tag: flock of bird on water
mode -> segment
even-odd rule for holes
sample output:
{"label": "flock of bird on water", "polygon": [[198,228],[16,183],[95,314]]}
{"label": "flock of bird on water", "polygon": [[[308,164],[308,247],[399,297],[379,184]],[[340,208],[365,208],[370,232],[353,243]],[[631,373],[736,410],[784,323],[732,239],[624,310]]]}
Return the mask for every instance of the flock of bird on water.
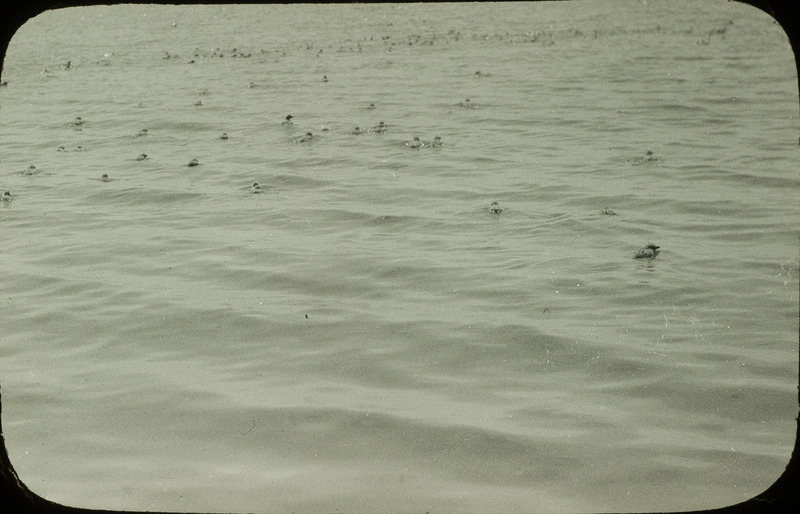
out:
{"label": "flock of bird on water", "polygon": [[[500,40],[507,39],[519,42],[536,42],[540,40],[546,44],[553,44],[553,33],[536,31],[516,34],[508,34],[497,36]],[[417,149],[441,147],[443,143],[440,137],[436,136],[433,141],[423,141],[417,137],[405,143],[408,148]],[[194,55],[195,58],[208,57],[222,57],[226,55],[245,58],[251,57],[251,53],[239,52],[235,47],[230,53],[217,48],[209,55],[201,55],[198,48]],[[635,259],[653,259],[660,253],[658,245],[649,244],[634,254]],[[420,36],[412,36],[406,41],[397,42],[389,40],[388,35],[382,38],[384,44],[396,45],[433,44],[433,40],[422,41]],[[372,132],[382,134],[386,131],[386,125],[382,121],[376,126],[368,128],[355,127],[351,133],[355,135]],[[712,36],[719,35],[724,36],[727,26],[710,31],[706,40],[698,41],[698,44],[709,44]],[[294,143],[305,143],[313,140],[314,136],[310,131],[292,141]],[[497,202],[493,202],[487,210],[493,215],[500,215],[504,210]],[[648,150],[644,157],[636,160],[642,162],[650,162],[659,160]],[[446,35],[456,41],[462,37],[462,33],[451,29]],[[256,182],[248,190],[254,194],[263,193],[263,188]],[[5,191],[0,199],[5,205],[12,200],[11,192]],[[477,108],[477,105],[467,99],[457,105],[467,108]],[[291,126],[293,116],[288,114],[281,124]],[[199,165],[198,159],[192,159],[187,165],[191,167]],[[103,174],[99,180],[107,183],[111,180],[107,174]],[[83,124],[83,120],[79,117],[72,123],[78,127]],[[607,215],[617,214],[609,209],[603,209],[601,213]],[[164,59],[170,59],[179,57],[166,52]],[[141,154],[136,160],[143,160],[147,158],[147,154]],[[36,168],[31,166],[28,174],[36,174]],[[148,132],[144,128],[137,136],[144,136]],[[228,139],[227,133],[223,133],[219,139]],[[477,70],[476,76],[489,75]],[[579,31],[573,29],[574,35],[583,36]],[[354,50],[361,51],[360,42]],[[67,62],[64,68],[69,68],[72,62]],[[733,25],[733,20],[729,20],[726,25]],[[480,37],[488,40],[488,34]],[[60,147],[58,151],[65,151],[65,147]],[[8,82],[2,82],[1,86],[6,86]],[[172,28],[176,27],[177,23],[172,23]],[[322,80],[327,83],[327,75]],[[76,151],[81,151],[82,147],[77,147]],[[257,87],[252,82],[250,87]],[[323,53],[320,48],[317,53]],[[372,103],[369,108],[375,108]],[[599,34],[595,31],[595,38]],[[197,105],[202,105],[199,101]]]}
{"label": "flock of bird on water", "polygon": [[[432,141],[424,141],[417,137],[405,142],[406,147],[417,150],[425,148],[438,148],[444,145],[441,136],[435,136]],[[660,252],[660,246],[650,243],[635,253],[634,259],[654,259]],[[356,135],[371,133],[384,134],[388,128],[384,122],[380,121],[377,125],[367,128],[355,127],[349,134]],[[290,141],[296,144],[308,143],[315,137],[311,131]],[[493,215],[500,215],[504,210],[496,200],[488,208],[489,213]],[[251,193],[256,194],[264,193],[264,189],[258,182],[254,182],[247,190]],[[658,160],[649,149],[643,157],[637,160],[641,162],[652,162]],[[5,191],[0,197],[0,201],[5,205],[9,204],[13,198],[10,191]],[[80,130],[86,121],[78,116],[71,124],[76,130]],[[293,126],[293,115],[288,114],[281,123],[282,126],[289,127]],[[33,175],[39,172],[36,166],[32,165],[22,173],[28,175]],[[457,105],[467,108],[476,108],[477,106],[468,99]],[[108,174],[104,172],[97,180],[104,182],[112,181]],[[187,167],[194,167],[200,164],[198,159],[194,158],[188,162]],[[614,211],[606,208],[600,212],[605,215],[617,215]],[[148,129],[143,129],[133,136],[142,137],[148,134]],[[148,158],[147,154],[142,153],[135,159],[139,162]],[[218,138],[224,140],[229,139],[228,133],[224,132]],[[66,147],[62,146],[58,147],[59,152],[67,151]],[[83,151],[83,147],[79,146],[73,151]],[[374,104],[370,104],[369,109],[374,109]],[[323,127],[323,131],[329,130]]]}

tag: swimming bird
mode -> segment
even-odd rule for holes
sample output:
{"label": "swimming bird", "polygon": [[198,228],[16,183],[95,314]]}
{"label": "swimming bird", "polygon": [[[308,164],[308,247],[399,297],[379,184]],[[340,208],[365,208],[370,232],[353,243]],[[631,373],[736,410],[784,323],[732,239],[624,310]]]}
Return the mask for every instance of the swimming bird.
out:
{"label": "swimming bird", "polygon": [[431,142],[426,142],[425,145],[432,147],[439,147],[443,145],[443,143],[440,136],[435,136],[434,140]]}
{"label": "swimming bird", "polygon": [[636,165],[641,165],[647,163],[651,163],[659,161],[659,159],[652,150],[647,150],[644,155],[645,156],[628,159],[628,161]]}
{"label": "swimming bird", "polygon": [[142,137],[147,135],[148,131],[148,129],[143,129],[138,132],[138,133],[133,136],[136,137]]}
{"label": "swimming bird", "polygon": [[408,141],[405,143],[405,147],[406,146],[413,149],[417,149],[421,148],[423,144],[420,140],[419,137],[414,137],[412,141]]}
{"label": "swimming bird", "polygon": [[263,190],[261,186],[260,186],[258,182],[254,182],[252,186],[253,187],[248,188],[248,191],[254,194],[258,194],[263,192]]}
{"label": "swimming bird", "polygon": [[489,208],[489,212],[493,214],[499,214],[503,212],[504,210],[499,204],[497,201],[493,201]]}
{"label": "swimming bird", "polygon": [[22,173],[25,175],[35,175],[39,173],[39,171],[35,165],[31,165]]}
{"label": "swimming bird", "polygon": [[9,202],[13,199],[12,198],[10,191],[5,191],[2,196],[2,201],[5,202]]}
{"label": "swimming bird", "polygon": [[659,159],[655,156],[653,151],[651,150],[647,150],[644,160],[648,162],[658,161]]}
{"label": "swimming bird", "polygon": [[219,139],[223,140],[227,140],[229,138],[227,132],[223,132],[220,137]]}
{"label": "swimming bird", "polygon": [[188,164],[189,167],[199,166],[199,162],[198,159],[194,158]]}
{"label": "swimming bird", "polygon": [[380,121],[379,124],[370,128],[370,131],[373,131],[382,134],[385,132],[387,127],[383,121]]}
{"label": "swimming bird", "polygon": [[108,177],[110,176],[106,173],[105,173],[101,175],[102,176],[98,179],[102,182],[109,182],[112,180]]}
{"label": "swimming bird", "polygon": [[312,140],[313,136],[312,132],[307,132],[306,134],[300,137],[293,140],[293,143],[302,143],[307,142]]}
{"label": "swimming bird", "polygon": [[641,249],[635,254],[634,258],[639,259],[654,259],[660,252],[659,250],[660,246],[655,245],[651,243]]}
{"label": "swimming bird", "polygon": [[360,128],[359,126],[356,126],[351,132],[352,135],[359,135],[364,133]]}
{"label": "swimming bird", "polygon": [[141,161],[147,159],[148,155],[143,153],[136,157],[137,162],[138,161]]}
{"label": "swimming bird", "polygon": [[284,126],[289,126],[293,124],[292,120],[293,116],[291,114],[286,116],[284,121],[281,124]]}

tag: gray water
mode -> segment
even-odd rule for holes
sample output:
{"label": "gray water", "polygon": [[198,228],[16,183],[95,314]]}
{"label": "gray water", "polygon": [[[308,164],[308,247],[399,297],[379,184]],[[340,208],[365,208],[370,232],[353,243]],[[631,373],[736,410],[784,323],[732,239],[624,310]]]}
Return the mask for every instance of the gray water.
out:
{"label": "gray water", "polygon": [[[31,489],[53,501],[93,508],[217,511],[550,512],[701,509],[743,501],[770,486],[787,464],[794,438],[798,357],[798,81],[787,37],[768,15],[738,3],[650,0],[500,4],[232,6],[103,6],[46,12],[22,27],[10,44],[0,87],[0,189],[13,197],[0,205],[2,332],[0,363],[6,441],[16,470]],[[651,242],[662,247],[656,259],[633,259],[638,249]],[[412,149],[405,142],[437,136],[444,145]],[[385,121],[387,131],[350,134]],[[292,142],[310,130],[311,142]],[[495,200],[504,212],[488,212]]]}

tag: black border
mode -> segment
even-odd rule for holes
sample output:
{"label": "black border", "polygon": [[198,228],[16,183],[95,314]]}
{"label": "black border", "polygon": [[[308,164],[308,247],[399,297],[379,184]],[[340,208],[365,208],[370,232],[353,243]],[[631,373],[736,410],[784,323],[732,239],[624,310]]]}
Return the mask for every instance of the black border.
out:
{"label": "black border", "polygon": [[[20,480],[9,458],[2,433],[2,403],[0,394],[0,513],[30,514],[107,513],[138,513],[143,511],[116,511],[87,509],[64,506],[45,499],[33,492]],[[798,439],[800,435],[800,423],[796,417],[797,427],[794,450],[784,472],[770,488],[746,501],[723,508],[695,512],[705,512],[741,514],[798,512],[800,505],[800,476],[798,472]],[[206,3],[218,4],[229,3],[273,3],[261,1],[249,1],[237,2],[223,1],[209,2],[185,0],[96,1],[84,0],[22,0],[11,6],[5,1],[0,8],[0,57],[3,65],[10,38],[27,20],[47,10],[67,7],[142,3],[176,5]],[[800,3],[795,0],[735,0],[755,7],[770,15],[784,30],[789,38],[794,53],[796,69],[800,78],[800,56]],[[798,411],[800,411],[800,384],[798,384]],[[301,3],[332,3],[311,1]],[[2,80],[2,70],[0,66],[0,80]],[[797,344],[800,348],[800,333]],[[798,80],[798,93],[800,89],[800,80]],[[798,371],[800,377],[800,364]]]}

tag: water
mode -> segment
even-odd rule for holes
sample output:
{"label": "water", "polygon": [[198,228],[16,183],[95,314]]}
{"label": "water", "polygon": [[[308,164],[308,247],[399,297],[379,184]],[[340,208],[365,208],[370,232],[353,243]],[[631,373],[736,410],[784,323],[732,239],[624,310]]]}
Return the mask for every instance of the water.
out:
{"label": "water", "polygon": [[[215,511],[596,511],[701,509],[742,501],[768,488],[783,470],[793,446],[796,410],[798,309],[797,79],[787,38],[767,15],[730,2],[595,2],[588,3],[276,6],[104,6],[47,12],[22,27],[10,44],[0,91],[0,187],[14,196],[0,208],[2,242],[2,381],[7,445],[18,473],[34,491],[56,502],[95,508]],[[416,136],[429,141],[439,135],[444,146],[414,150],[404,144]],[[632,258],[649,241],[662,246],[655,261]],[[349,134],[382,121],[386,133]],[[316,134],[310,143],[291,143],[308,130]],[[494,200],[505,209],[499,216],[487,210]],[[292,128],[280,126],[287,113],[295,116]],[[254,181],[263,185],[262,195],[247,191]]]}

